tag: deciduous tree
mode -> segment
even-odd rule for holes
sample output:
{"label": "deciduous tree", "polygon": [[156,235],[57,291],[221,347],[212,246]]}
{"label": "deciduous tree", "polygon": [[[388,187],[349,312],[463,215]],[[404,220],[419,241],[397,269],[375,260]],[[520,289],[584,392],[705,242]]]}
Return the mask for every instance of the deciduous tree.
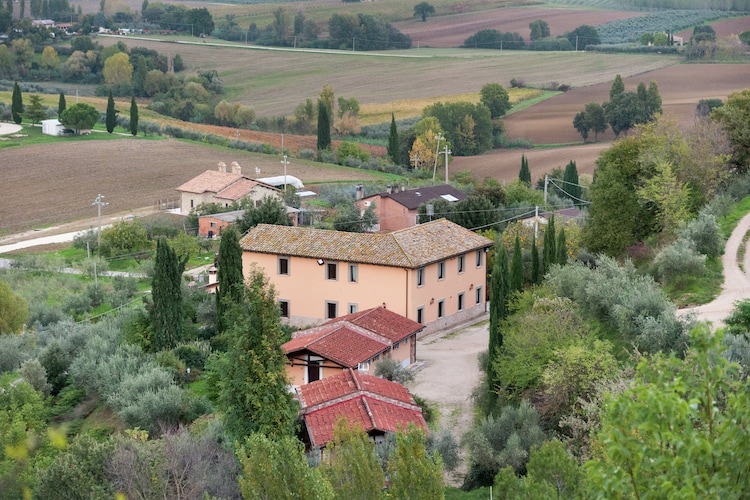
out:
{"label": "deciduous tree", "polygon": [[43,50],[40,61],[40,66],[45,69],[51,70],[56,68],[59,63],[59,59],[57,51],[51,46],[47,46]]}
{"label": "deciduous tree", "polygon": [[374,442],[370,440],[365,431],[359,425],[352,425],[342,416],[336,423],[334,430],[334,440],[326,446],[325,453],[327,457],[322,469],[324,474],[334,489],[335,499],[339,500],[360,499],[373,499],[380,498],[385,484],[385,476],[381,465],[376,455]]}
{"label": "deciduous tree", "polygon": [[249,205],[246,209],[241,219],[237,220],[237,228],[239,233],[243,234],[248,230],[260,224],[270,224],[288,226],[292,225],[289,217],[286,212],[286,207],[283,201],[276,197],[268,196],[264,196],[261,200],[257,207],[253,204]]}
{"label": "deciduous tree", "polygon": [[426,2],[421,2],[414,6],[414,17],[418,16],[421,17],[422,22],[426,22],[428,15],[435,13],[435,8],[430,4]]}
{"label": "deciduous tree", "polygon": [[28,307],[26,301],[21,297],[15,294],[8,283],[0,279],[0,334],[10,334],[20,331],[27,319],[28,313]]}
{"label": "deciduous tree", "polygon": [[128,53],[120,52],[106,59],[103,69],[103,74],[106,84],[112,86],[117,86],[123,84],[128,84],[132,81],[133,67],[130,62]]}
{"label": "deciduous tree", "polygon": [[511,107],[510,101],[508,93],[503,86],[497,83],[491,83],[483,86],[480,91],[480,102],[484,104],[490,111],[491,118],[494,119],[504,116]]}
{"label": "deciduous tree", "polygon": [[542,20],[536,20],[531,22],[529,26],[530,30],[530,38],[532,41],[539,40],[550,37],[550,29],[548,23]]}
{"label": "deciduous tree", "polygon": [[724,106],[717,108],[712,111],[711,117],[721,123],[729,137],[733,147],[733,153],[732,162],[737,169],[742,172],[747,172],[750,168],[750,88],[742,91],[730,94]]}
{"label": "deciduous tree", "polygon": [[388,489],[388,494],[396,498],[408,498],[414,500],[439,500],[445,498],[444,493],[443,463],[437,451],[431,456],[427,453],[425,433],[410,423],[408,428],[396,434],[397,446],[395,456],[392,456],[388,465],[391,483]]}

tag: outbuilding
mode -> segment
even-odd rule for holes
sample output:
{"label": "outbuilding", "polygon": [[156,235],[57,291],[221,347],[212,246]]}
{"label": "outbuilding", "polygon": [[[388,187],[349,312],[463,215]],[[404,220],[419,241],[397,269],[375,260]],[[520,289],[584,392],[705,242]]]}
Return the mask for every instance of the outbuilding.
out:
{"label": "outbuilding", "polygon": [[41,121],[42,127],[42,133],[46,135],[56,136],[60,136],[64,135],[65,128],[63,124],[57,119],[50,119]]}

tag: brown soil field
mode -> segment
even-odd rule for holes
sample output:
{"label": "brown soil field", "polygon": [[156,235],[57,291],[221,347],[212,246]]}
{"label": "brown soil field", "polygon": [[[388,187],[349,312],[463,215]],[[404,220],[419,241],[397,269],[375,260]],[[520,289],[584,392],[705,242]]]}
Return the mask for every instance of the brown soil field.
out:
{"label": "brown soil field", "polygon": [[412,38],[415,47],[459,47],[464,43],[465,39],[484,29],[495,29],[502,32],[516,32],[528,41],[530,36],[529,24],[536,20],[543,20],[549,24],[551,36],[559,36],[584,24],[593,26],[614,20],[642,16],[642,12],[580,10],[548,8],[504,8],[491,10],[446,16],[429,17],[425,23],[418,19],[409,21],[394,23],[395,27]]}
{"label": "brown soil field", "polygon": [[[710,24],[718,36],[725,36],[738,35],[743,32],[750,30],[750,16],[746,16],[742,17],[738,17],[717,21]],[[675,33],[675,35],[680,36],[687,40],[692,36],[693,29]]]}
{"label": "brown soil field", "polygon": [[[701,99],[717,98],[724,99],[733,91],[739,91],[750,87],[750,64],[683,64],[648,72],[623,79],[627,90],[634,90],[639,82],[656,81],[662,97],[664,114],[675,118],[686,126],[693,122],[696,103]],[[573,117],[589,102],[604,102],[608,100],[611,83],[603,83],[588,87],[577,88],[549,99],[540,104],[507,116],[504,121],[508,138],[529,138],[534,145],[580,143],[581,137],[572,125]],[[534,181],[554,168],[563,167],[571,160],[575,160],[579,173],[593,174],[596,160],[600,151],[609,146],[609,141],[614,140],[614,134],[609,130],[599,136],[600,143],[547,149],[515,150],[495,150],[481,156],[460,158],[454,158],[449,167],[450,172],[470,169],[477,178],[491,177],[503,181],[509,181],[517,178],[522,152],[529,160],[529,165]]]}
{"label": "brown soil field", "polygon": [[[144,140],[125,138],[111,141],[89,141],[28,146],[21,149],[0,149],[0,176],[4,190],[3,200],[0,204],[0,232],[7,233],[95,216],[97,211],[91,204],[100,192],[110,205],[104,210],[108,213],[120,213],[154,205],[161,201],[177,199],[175,188],[201,172],[215,168],[220,160],[228,164],[236,160],[247,174],[255,176],[255,166],[261,169],[261,177],[283,175],[283,168],[277,156],[261,155],[188,143],[171,139],[165,140]],[[306,184],[339,181],[359,181],[375,178],[371,172],[341,167],[320,168],[320,164],[291,159],[286,172],[303,180]]]}

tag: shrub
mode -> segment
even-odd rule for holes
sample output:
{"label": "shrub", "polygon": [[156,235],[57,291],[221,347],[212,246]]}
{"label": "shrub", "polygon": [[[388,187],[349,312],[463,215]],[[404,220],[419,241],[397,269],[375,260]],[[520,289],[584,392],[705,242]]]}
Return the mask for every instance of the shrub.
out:
{"label": "shrub", "polygon": [[39,361],[38,359],[28,359],[21,366],[19,372],[24,379],[37,391],[42,393],[43,397],[46,398],[50,394],[52,387],[47,381],[47,374],[45,369]]}
{"label": "shrub", "polygon": [[392,358],[385,358],[377,363],[375,369],[375,375],[382,378],[399,383],[403,385],[414,380],[414,373],[409,369],[404,367],[398,362]]}
{"label": "shrub", "polygon": [[685,239],[691,242],[697,252],[711,258],[717,257],[722,253],[724,240],[720,232],[720,228],[716,216],[706,209],[702,209],[699,213],[698,217],[690,221],[685,228],[680,231],[681,239]]}
{"label": "shrub", "polygon": [[686,238],[682,237],[661,250],[655,257],[654,262],[659,278],[665,283],[672,283],[681,281],[690,276],[698,277],[704,274],[706,269],[705,264],[706,256],[698,253],[692,241]]}

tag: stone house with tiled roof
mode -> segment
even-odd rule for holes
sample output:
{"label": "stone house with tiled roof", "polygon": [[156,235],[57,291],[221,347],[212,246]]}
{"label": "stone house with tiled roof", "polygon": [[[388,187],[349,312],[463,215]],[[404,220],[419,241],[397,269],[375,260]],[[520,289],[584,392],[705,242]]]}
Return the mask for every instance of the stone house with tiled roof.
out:
{"label": "stone house with tiled roof", "polygon": [[357,208],[363,212],[373,205],[375,214],[378,218],[378,223],[375,230],[383,232],[399,230],[417,225],[418,210],[420,206],[432,200],[440,198],[454,203],[465,199],[467,195],[461,191],[449,185],[445,185],[429,186],[411,189],[389,187],[386,192],[368,196],[356,201]]}
{"label": "stone house with tiled roof", "polygon": [[358,424],[376,441],[382,439],[386,433],[398,432],[411,424],[422,430],[428,430],[420,408],[405,387],[400,384],[376,377],[359,373],[353,370],[347,370],[340,374],[326,378],[301,386],[298,390],[300,409],[299,413],[304,423],[304,438],[309,448],[322,448],[333,439],[333,433],[337,420],[343,417],[351,424]]}
{"label": "stone house with tiled roof", "polygon": [[181,213],[189,214],[192,209],[204,203],[215,203],[228,208],[232,203],[245,199],[249,199],[258,204],[265,196],[280,197],[280,190],[274,187],[242,175],[240,165],[236,162],[231,163],[231,172],[226,172],[226,163],[220,162],[217,170],[207,170],[176,188],[180,195],[181,205]]}
{"label": "stone house with tiled roof", "polygon": [[278,226],[261,224],[249,231],[240,241],[243,252],[243,270],[247,276],[254,265],[266,274],[276,290],[282,317],[293,325],[315,324],[366,309],[381,306],[426,326],[425,333],[472,319],[486,312],[486,253],[494,242],[445,219],[441,219],[390,233],[355,233],[299,227]]}
{"label": "stone house with tiled roof", "polygon": [[334,319],[319,326],[294,332],[291,340],[281,346],[288,358],[287,373],[294,388],[326,377],[337,375],[348,369],[353,369],[363,373],[375,374],[375,368],[380,361],[390,358],[405,367],[416,361],[416,335],[423,330],[424,326],[400,315],[381,306]]}

